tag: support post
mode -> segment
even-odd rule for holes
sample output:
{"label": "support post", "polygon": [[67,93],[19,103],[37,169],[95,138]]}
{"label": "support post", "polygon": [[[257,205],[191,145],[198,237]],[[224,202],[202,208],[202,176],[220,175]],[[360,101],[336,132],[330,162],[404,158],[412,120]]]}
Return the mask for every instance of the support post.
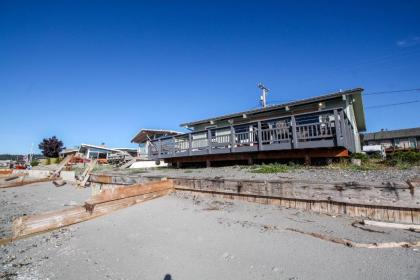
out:
{"label": "support post", "polygon": [[208,153],[211,154],[212,152],[212,138],[211,129],[208,129],[207,131],[208,147]]}
{"label": "support post", "polygon": [[176,140],[174,136],[172,138],[174,145],[173,146],[172,155],[175,156],[176,150]]}
{"label": "support post", "polygon": [[190,132],[188,135],[188,155],[191,155],[192,149],[192,136]]}
{"label": "support post", "polygon": [[236,137],[235,136],[235,130],[233,126],[230,126],[231,132],[231,152],[234,152],[235,148]]}
{"label": "support post", "polygon": [[343,137],[343,146],[348,149],[349,148],[348,146],[349,142],[348,135],[348,131],[347,124],[345,119],[343,110],[340,110],[340,114],[339,112],[340,117],[341,129]]}
{"label": "support post", "polygon": [[306,166],[307,164],[307,166],[311,165],[311,158],[307,152],[305,155],[304,161]]}
{"label": "support post", "polygon": [[257,133],[258,137],[258,150],[261,151],[263,150],[262,134],[261,122],[259,121],[258,121],[258,126],[257,130],[258,129]]}
{"label": "support post", "polygon": [[295,117],[293,114],[291,117],[292,136],[293,137],[292,141],[293,143],[293,147],[294,149],[298,148],[298,141],[297,137],[296,122]]}
{"label": "support post", "polygon": [[343,146],[342,131],[341,126],[341,122],[339,121],[339,117],[337,109],[335,109],[334,112],[334,122],[335,126],[336,140],[337,146]]}
{"label": "support post", "polygon": [[162,149],[161,144],[161,139],[159,139],[158,142],[158,157],[160,160],[161,156]]}
{"label": "support post", "polygon": [[249,158],[248,159],[248,165],[253,165],[253,158],[251,157]]}
{"label": "support post", "polygon": [[211,167],[211,163],[210,160],[206,160],[206,166],[207,168]]}

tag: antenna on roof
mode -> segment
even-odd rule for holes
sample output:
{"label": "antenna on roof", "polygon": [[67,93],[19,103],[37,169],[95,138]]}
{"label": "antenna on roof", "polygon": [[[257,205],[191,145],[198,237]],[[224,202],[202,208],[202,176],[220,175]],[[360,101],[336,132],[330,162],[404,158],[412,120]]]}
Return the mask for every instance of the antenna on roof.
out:
{"label": "antenna on roof", "polygon": [[267,88],[261,83],[260,83],[256,86],[262,90],[262,93],[260,98],[262,105],[263,109],[264,108],[267,106],[267,102],[266,98],[268,93],[270,90]]}

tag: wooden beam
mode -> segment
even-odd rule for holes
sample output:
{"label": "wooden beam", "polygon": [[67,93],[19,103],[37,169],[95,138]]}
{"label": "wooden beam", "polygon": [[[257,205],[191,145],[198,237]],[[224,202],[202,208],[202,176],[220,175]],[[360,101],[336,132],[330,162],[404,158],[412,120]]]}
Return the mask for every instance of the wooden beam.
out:
{"label": "wooden beam", "polygon": [[83,206],[78,206],[58,211],[50,212],[42,214],[20,217],[14,220],[12,227],[12,240],[19,239],[28,236],[41,233],[89,220],[115,211],[139,203],[166,195],[171,192],[171,189],[164,190],[155,192],[107,202],[99,204],[95,207],[92,213],[88,212]]}
{"label": "wooden beam", "polygon": [[410,242],[394,242],[372,243],[361,243],[353,241],[348,239],[338,238],[318,233],[313,232],[309,232],[297,229],[291,228],[286,228],[286,230],[299,233],[323,240],[338,244],[344,245],[348,247],[360,248],[375,249],[403,248],[411,248],[420,247],[420,241]]}
{"label": "wooden beam", "polygon": [[89,178],[90,174],[95,166],[97,162],[97,160],[96,159],[91,161],[84,171],[82,175],[82,180],[79,184],[79,186],[84,187],[86,184]]}
{"label": "wooden beam", "polygon": [[131,197],[141,195],[158,191],[168,190],[173,188],[173,184],[172,180],[161,180],[163,181],[158,181],[132,185],[130,186],[111,189],[107,189],[103,190],[98,194],[86,201],[84,206],[88,211],[92,212],[95,206],[102,203]]}
{"label": "wooden beam", "polygon": [[30,184],[42,182],[46,182],[54,180],[53,178],[48,177],[36,179],[27,179],[26,176],[24,176],[19,179],[7,182],[0,184],[0,188],[7,188],[24,186]]}
{"label": "wooden beam", "polygon": [[387,228],[403,229],[408,230],[420,231],[420,225],[410,224],[393,223],[383,222],[368,220],[363,220],[363,224],[371,226]]}
{"label": "wooden beam", "polygon": [[67,155],[59,164],[52,175],[50,176],[54,177],[58,177],[60,174],[60,173],[62,170],[66,165],[66,164],[70,162],[70,161],[73,157],[73,155]]}

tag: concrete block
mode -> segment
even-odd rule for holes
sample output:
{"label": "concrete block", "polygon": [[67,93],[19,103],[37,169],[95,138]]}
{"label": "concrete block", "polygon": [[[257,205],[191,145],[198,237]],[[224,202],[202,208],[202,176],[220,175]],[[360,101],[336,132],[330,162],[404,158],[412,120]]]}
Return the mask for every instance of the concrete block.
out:
{"label": "concrete block", "polygon": [[75,182],[76,180],[75,175],[75,171],[61,171],[60,173],[60,177],[64,180],[70,182]]}
{"label": "concrete block", "polygon": [[362,162],[361,159],[351,159],[351,163],[354,165],[359,166],[361,166]]}

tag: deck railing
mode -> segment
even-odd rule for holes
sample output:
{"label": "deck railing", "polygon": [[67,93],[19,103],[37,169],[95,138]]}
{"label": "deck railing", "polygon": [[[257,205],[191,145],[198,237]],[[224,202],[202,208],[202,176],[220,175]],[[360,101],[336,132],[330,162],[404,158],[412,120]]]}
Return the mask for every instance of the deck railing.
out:
{"label": "deck railing", "polygon": [[[324,118],[327,116],[326,120],[322,121],[306,123],[299,123],[299,120],[305,115],[291,116],[281,119],[259,121],[245,125],[211,129],[204,131],[193,132],[181,135],[162,138],[153,141],[149,147],[149,159],[156,159],[211,154],[279,150],[310,148],[335,147],[344,147],[353,153],[355,149],[353,126],[342,109],[336,109],[322,113]],[[269,127],[276,123],[282,123],[281,127]],[[312,119],[316,119],[317,115],[311,114]]]}

